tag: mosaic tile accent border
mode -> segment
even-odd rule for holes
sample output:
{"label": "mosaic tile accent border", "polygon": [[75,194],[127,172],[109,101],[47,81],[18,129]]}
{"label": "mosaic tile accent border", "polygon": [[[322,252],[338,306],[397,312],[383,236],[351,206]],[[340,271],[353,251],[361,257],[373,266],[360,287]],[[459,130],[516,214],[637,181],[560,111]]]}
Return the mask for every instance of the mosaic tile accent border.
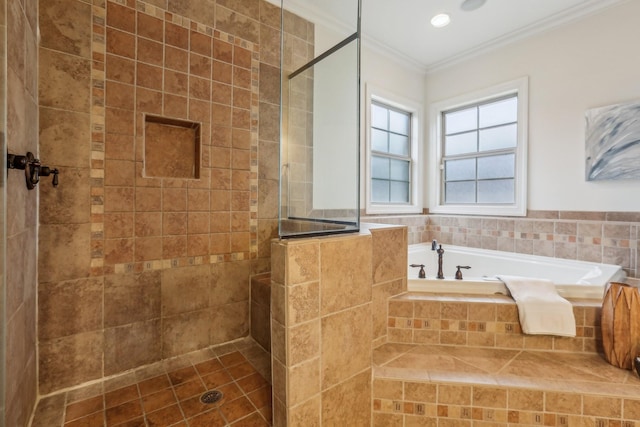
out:
{"label": "mosaic tile accent border", "polygon": [[438,383],[426,383],[384,379],[375,379],[373,395],[373,425],[439,426],[527,425],[532,426],[555,426],[636,427],[640,426],[638,418],[640,407],[640,401],[633,399],[604,397],[577,393],[562,393],[550,391],[492,387],[480,385],[458,385]]}
{"label": "mosaic tile accent border", "polygon": [[92,7],[92,44],[91,97],[91,112],[90,116],[91,134],[90,192],[91,196],[91,276],[99,276],[103,274],[104,260],[104,158],[105,124],[105,35],[106,15],[105,2],[97,2]]}
{"label": "mosaic tile accent border", "polygon": [[541,335],[523,335],[519,322],[517,308],[512,299],[508,297],[478,297],[470,296],[456,297],[437,295],[413,294],[409,293],[389,300],[388,335],[388,342],[403,343],[450,345],[514,349],[523,349],[548,350],[595,353],[601,347],[600,304],[574,301],[574,314],[576,321],[576,337],[557,337]]}
{"label": "mosaic tile accent border", "polygon": [[409,230],[409,244],[428,242],[434,239],[446,244],[560,258],[621,265],[630,277],[638,277],[640,269],[638,242],[640,238],[640,214],[633,212],[588,212],[566,211],[529,211],[526,217],[500,217],[439,215],[426,213],[422,215],[368,216],[361,212],[361,222],[369,222],[406,225]]}
{"label": "mosaic tile accent border", "polygon": [[[187,266],[253,259],[257,258],[258,252],[258,127],[260,54],[258,45],[170,12],[142,1],[126,0],[95,0],[92,7],[92,31],[91,126],[91,276],[98,276],[106,274],[139,272]],[[106,258],[109,229],[109,224],[105,222],[105,185],[106,163],[105,159],[107,132],[106,62],[108,53],[107,43],[107,16],[109,5],[122,5],[135,14],[141,14],[162,20],[164,25],[170,23],[188,30],[193,34],[198,33],[204,35],[250,52],[249,83],[250,103],[248,107],[248,113],[250,140],[248,148],[249,157],[247,215],[248,220],[247,229],[248,239],[246,250],[173,257],[136,260],[129,262],[111,262]],[[212,188],[206,182],[207,174],[202,182],[189,182],[176,185],[183,188]],[[138,145],[139,112],[147,112],[136,107],[134,122],[134,147]],[[205,147],[202,152],[202,163],[210,168],[212,153]],[[139,146],[137,147],[134,161],[140,162]],[[140,178],[136,177],[136,181],[131,190],[135,192]],[[213,135],[213,123],[211,123],[212,130],[207,134],[210,139]],[[134,40],[139,38],[134,28],[133,33]],[[234,106],[230,105],[236,119]],[[162,89],[160,96],[167,94]],[[230,84],[231,90],[236,86]],[[136,176],[141,172],[135,170]],[[135,241],[134,234],[130,240]]]}

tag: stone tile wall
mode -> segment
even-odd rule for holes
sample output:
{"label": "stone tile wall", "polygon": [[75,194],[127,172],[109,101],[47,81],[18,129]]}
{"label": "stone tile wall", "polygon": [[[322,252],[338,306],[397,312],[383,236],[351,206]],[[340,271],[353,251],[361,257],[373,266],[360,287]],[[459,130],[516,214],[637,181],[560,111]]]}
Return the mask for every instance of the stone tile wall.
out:
{"label": "stone tile wall", "polygon": [[395,224],[406,226],[408,231],[408,244],[415,244],[429,241],[429,236],[427,231],[428,219],[427,215],[413,215],[391,216],[368,216],[363,212],[361,212],[361,221],[368,223]]}
{"label": "stone tile wall", "polygon": [[[3,267],[5,276],[2,319],[5,332],[3,338],[6,354],[0,360],[4,365],[2,378],[4,393],[0,395],[4,400],[0,406],[5,410],[0,419],[0,425],[15,426],[27,426],[37,395],[36,306],[37,277],[36,279],[38,198],[37,190],[30,191],[26,189],[24,170],[12,170],[0,179],[1,184],[6,190],[6,223],[6,262]],[[28,151],[38,157],[37,133],[38,105],[37,72],[37,31],[38,27],[37,0],[2,0],[0,4],[0,58],[6,58],[7,67],[0,66],[0,80],[5,91],[1,99],[7,99],[0,109],[0,114],[6,114],[6,129],[4,116],[0,123],[0,133],[10,154],[23,155]],[[41,186],[51,186],[49,180],[43,178]]]}
{"label": "stone tile wall", "polygon": [[541,390],[530,390],[511,387],[496,387],[477,384],[477,385],[450,384],[380,379],[375,379],[373,386],[373,426],[403,426],[407,427],[420,426],[504,426],[508,425],[549,426],[590,426],[605,427],[609,426],[636,427],[640,424],[640,400],[629,398],[611,397],[583,394],[578,391],[572,393]]}
{"label": "stone tile wall", "polygon": [[275,426],[341,425],[348,419],[354,425],[369,425],[371,413],[371,367],[372,343],[376,340],[384,339],[383,321],[387,297],[402,292],[406,287],[404,266],[406,262],[406,228],[391,227],[375,229],[352,235],[273,242],[271,295],[272,313],[272,368],[274,397],[273,408]]}
{"label": "stone tile wall", "polygon": [[562,211],[529,211],[526,217],[493,217],[437,215],[433,214],[398,216],[362,216],[362,221],[390,224],[401,224],[409,226],[409,244],[428,242],[435,239],[441,243],[503,251],[612,264],[621,265],[630,277],[636,277],[640,274],[638,259],[638,244],[640,225],[640,214],[632,212],[584,212]]}
{"label": "stone tile wall", "polygon": [[261,275],[252,277],[251,282],[251,306],[250,310],[251,320],[251,335],[259,345],[260,344],[266,351],[271,352],[270,307],[270,299],[271,295],[270,284],[271,283],[270,274],[266,273]]}
{"label": "stone tile wall", "polygon": [[[49,0],[40,2],[42,42],[40,49],[40,158],[61,170],[59,187],[55,190],[41,185],[39,283],[40,392],[44,394],[249,334],[250,276],[270,270],[270,241],[277,233],[279,109],[280,9],[265,1],[228,1],[205,2],[109,0]],[[144,114],[198,122],[201,127],[200,179],[173,179],[146,176],[144,169]]]}
{"label": "stone tile wall", "polygon": [[[373,426],[487,426],[492,425],[599,426],[637,427],[640,423],[640,402],[635,395],[635,379],[624,380],[625,388],[618,384],[592,383],[573,387],[560,380],[537,383],[529,372],[541,369],[530,359],[524,383],[516,375],[503,382],[491,383],[486,378],[474,381],[474,376],[452,363],[447,374],[437,376],[412,368],[420,363],[418,359],[410,359],[413,363],[396,379],[379,377],[373,380]],[[581,360],[575,352],[601,353],[600,336],[600,308],[597,302],[573,301],[578,334],[576,338],[525,335],[520,331],[516,305],[506,297],[422,295],[408,293],[389,300],[389,342],[450,345],[460,349],[468,348],[469,355],[483,347],[510,349],[544,350],[542,358],[550,357],[548,351],[558,351],[569,360]],[[577,365],[572,368],[588,377],[597,365],[586,366]],[[562,365],[556,362],[557,378],[563,378]],[[605,360],[596,355],[596,361],[611,369]],[[423,351],[430,353],[428,345]],[[601,369],[604,377],[606,369]]]}
{"label": "stone tile wall", "polygon": [[424,344],[434,344],[512,349],[554,350],[576,352],[602,352],[602,339],[600,327],[601,303],[589,301],[572,301],[574,314],[576,321],[576,337],[557,337],[541,335],[524,335],[520,326],[517,307],[510,297],[496,295],[491,297],[477,296],[453,296],[430,294],[409,293],[389,300],[388,342]]}
{"label": "stone tile wall", "polygon": [[442,243],[569,259],[621,265],[630,277],[638,277],[638,243],[640,224],[640,214],[619,212],[530,211],[526,218],[474,217],[433,215],[428,215],[427,240],[436,239]]}

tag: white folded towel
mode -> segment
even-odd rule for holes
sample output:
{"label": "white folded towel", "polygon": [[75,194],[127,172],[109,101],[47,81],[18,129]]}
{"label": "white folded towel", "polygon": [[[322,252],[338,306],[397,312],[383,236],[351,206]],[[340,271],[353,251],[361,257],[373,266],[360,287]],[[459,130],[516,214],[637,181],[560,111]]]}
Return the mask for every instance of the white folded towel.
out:
{"label": "white folded towel", "polygon": [[505,283],[517,305],[521,327],[524,333],[529,334],[555,335],[572,337],[576,337],[576,327],[572,304],[558,294],[554,284],[550,280],[521,277],[517,276],[497,275],[499,279]]}

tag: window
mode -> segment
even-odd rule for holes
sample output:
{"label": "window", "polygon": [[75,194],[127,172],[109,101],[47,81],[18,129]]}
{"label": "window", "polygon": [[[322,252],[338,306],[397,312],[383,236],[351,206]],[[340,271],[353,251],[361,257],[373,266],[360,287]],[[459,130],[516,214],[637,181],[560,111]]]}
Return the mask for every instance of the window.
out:
{"label": "window", "polygon": [[438,162],[432,167],[436,172],[434,182],[438,183],[435,202],[430,210],[437,213],[485,214],[500,215],[526,215],[526,128],[527,107],[526,78],[478,93],[437,104],[432,110],[432,117],[435,128],[432,134],[436,152],[433,158]]}
{"label": "window", "polygon": [[367,163],[367,213],[416,213],[422,211],[418,185],[420,176],[418,164],[419,154],[418,137],[419,129],[418,124],[419,108],[406,100],[400,101],[389,96],[379,96],[380,90],[372,91],[367,85],[367,146],[368,150]]}

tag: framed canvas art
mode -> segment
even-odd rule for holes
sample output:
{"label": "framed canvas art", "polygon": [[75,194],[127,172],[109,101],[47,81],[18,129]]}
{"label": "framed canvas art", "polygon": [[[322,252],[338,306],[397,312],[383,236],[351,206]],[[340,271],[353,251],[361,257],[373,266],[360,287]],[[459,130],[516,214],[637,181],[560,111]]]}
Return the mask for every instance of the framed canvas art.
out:
{"label": "framed canvas art", "polygon": [[586,112],[586,130],[585,134],[586,156],[586,181],[609,180],[640,179],[640,101],[631,103],[615,105],[591,109]]}

